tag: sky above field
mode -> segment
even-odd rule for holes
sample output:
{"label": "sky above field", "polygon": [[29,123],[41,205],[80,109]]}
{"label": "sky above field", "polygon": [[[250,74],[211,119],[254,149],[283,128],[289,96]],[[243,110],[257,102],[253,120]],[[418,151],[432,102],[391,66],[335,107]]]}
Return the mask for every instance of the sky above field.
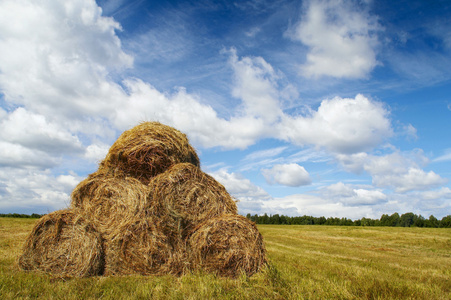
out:
{"label": "sky above field", "polygon": [[230,1],[56,0],[1,0],[0,5],[0,213],[44,213],[67,207],[72,189],[94,170],[120,133],[143,121],[159,121],[185,132],[200,156],[202,169],[216,178],[238,199],[239,213],[301,215],[358,218],[378,218],[383,214],[414,212],[427,218],[431,214],[439,218],[451,214],[451,3],[447,1],[393,1],[383,0],[341,1],[337,0],[309,1],[272,0]]}

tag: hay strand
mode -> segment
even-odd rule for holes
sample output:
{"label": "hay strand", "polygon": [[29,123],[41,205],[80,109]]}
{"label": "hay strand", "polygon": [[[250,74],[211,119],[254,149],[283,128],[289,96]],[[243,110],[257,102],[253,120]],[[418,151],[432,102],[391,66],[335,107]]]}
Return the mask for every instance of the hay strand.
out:
{"label": "hay strand", "polygon": [[144,122],[137,126],[122,133],[116,141],[111,147],[106,157],[101,163],[99,167],[100,171],[108,174],[112,174],[116,177],[132,176],[147,185],[151,178],[165,171],[172,165],[183,162],[191,163],[199,167],[199,159],[195,150],[190,144],[186,135],[175,129],[157,122]]}
{"label": "hay strand", "polygon": [[43,217],[39,220],[28,237],[25,243],[23,253],[19,259],[19,266],[25,270],[35,270],[45,272],[60,277],[85,277],[103,274],[104,264],[104,258],[101,237],[92,225],[87,222],[75,212],[66,209],[54,212]]}
{"label": "hay strand", "polygon": [[233,278],[239,276],[242,271],[248,276],[251,276],[261,269],[266,262],[266,252],[261,235],[253,222],[240,215],[223,215],[206,221],[195,230],[188,241],[188,249],[191,262],[195,269],[199,268],[219,275]]}
{"label": "hay strand", "polygon": [[235,202],[223,186],[211,176],[205,173],[195,166],[188,163],[181,163],[173,166],[168,170],[152,179],[149,184],[149,195],[148,200],[150,204],[152,211],[156,218],[160,218],[165,226],[165,233],[168,235],[175,235],[179,238],[185,238],[190,231],[199,224],[211,218],[224,214],[237,214],[237,207]]}
{"label": "hay strand", "polygon": [[101,173],[97,172],[90,175],[84,180],[78,184],[71,194],[71,206],[81,211],[86,218],[95,224],[96,227],[102,234],[107,235],[117,227],[126,222],[145,210],[147,193],[147,187],[138,180],[130,177],[123,178],[107,177]]}
{"label": "hay strand", "polygon": [[106,243],[106,262],[105,275],[122,275],[139,274],[144,275],[177,274],[181,273],[180,267],[181,263],[184,259],[180,256],[180,253],[175,253],[168,242],[166,236],[159,231],[153,220],[144,216],[140,216],[121,226],[116,228],[111,237]]}

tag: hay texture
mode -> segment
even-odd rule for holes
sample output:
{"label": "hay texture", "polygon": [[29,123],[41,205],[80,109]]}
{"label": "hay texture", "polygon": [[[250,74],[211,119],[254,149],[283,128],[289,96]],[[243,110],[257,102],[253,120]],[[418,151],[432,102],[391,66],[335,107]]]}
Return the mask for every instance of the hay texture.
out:
{"label": "hay texture", "polygon": [[101,163],[99,167],[99,171],[119,177],[130,176],[140,180],[143,184],[148,184],[151,178],[165,171],[171,166],[175,164],[185,162],[190,163],[196,166],[200,165],[198,157],[194,148],[190,145],[186,135],[175,129],[157,122],[145,122],[123,133],[111,147],[106,157]]}
{"label": "hay texture", "polygon": [[202,269],[208,272],[216,273],[217,275],[229,277],[238,277],[242,271],[249,277],[261,269],[266,262],[266,251],[264,246],[262,237],[254,223],[242,216],[229,214],[210,219],[199,226],[193,233],[188,241],[188,247],[191,261],[193,268]]}
{"label": "hay texture", "polygon": [[44,216],[39,220],[32,230],[25,243],[23,253],[19,259],[19,266],[25,270],[36,270],[51,274],[60,277],[85,277],[103,274],[104,262],[104,256],[101,237],[94,227],[85,221],[82,217],[70,210],[60,210]]}
{"label": "hay texture", "polygon": [[266,263],[266,253],[261,236],[254,223],[237,214],[237,204],[224,187],[212,177],[201,170],[198,156],[185,135],[174,128],[155,122],[145,122],[123,133],[111,147],[106,157],[100,164],[98,170],[79,183],[71,195],[71,208],[46,215],[38,221],[25,243],[23,253],[19,260],[19,266],[26,270],[35,270],[63,277],[82,277],[100,275],[162,275],[167,274],[180,275],[193,270],[202,269],[222,276],[235,277],[244,272],[248,277],[257,272]]}
{"label": "hay texture", "polygon": [[161,232],[155,224],[154,220],[145,216],[140,216],[117,228],[106,242],[106,264],[105,275],[123,275],[138,274],[145,275],[178,273],[174,265],[179,265],[181,260],[180,256],[174,255],[171,247],[167,240],[166,236]]}
{"label": "hay texture", "polygon": [[95,224],[97,229],[105,236],[109,235],[112,231],[126,223],[137,215],[144,211],[147,204],[146,199],[148,190],[146,185],[142,184],[139,180],[129,177],[123,178],[109,177],[97,172],[90,175],[84,180],[78,184],[71,194],[71,206],[78,209],[83,215],[88,220]]}
{"label": "hay texture", "polygon": [[224,187],[211,176],[205,173],[199,168],[189,163],[181,163],[173,166],[168,170],[152,179],[149,184],[149,193],[148,200],[150,204],[152,213],[155,217],[161,219],[165,233],[175,238],[179,238],[184,239],[196,226],[210,219],[223,214],[237,214],[237,207],[235,202]]}

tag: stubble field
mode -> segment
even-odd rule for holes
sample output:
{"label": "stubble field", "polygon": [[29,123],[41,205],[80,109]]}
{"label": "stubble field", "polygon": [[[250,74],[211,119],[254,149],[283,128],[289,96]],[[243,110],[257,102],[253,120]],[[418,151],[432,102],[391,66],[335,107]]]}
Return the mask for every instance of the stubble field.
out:
{"label": "stubble field", "polygon": [[22,219],[0,218],[0,299],[216,299],[420,299],[451,299],[451,229],[430,228],[307,226],[259,225],[268,252],[269,264],[266,269],[250,278],[242,276],[237,279],[220,278],[210,274],[200,273],[186,275],[181,277],[163,276],[148,276],[104,277],[65,279],[52,278],[48,275],[19,271],[16,261],[21,252],[21,248],[36,219]]}

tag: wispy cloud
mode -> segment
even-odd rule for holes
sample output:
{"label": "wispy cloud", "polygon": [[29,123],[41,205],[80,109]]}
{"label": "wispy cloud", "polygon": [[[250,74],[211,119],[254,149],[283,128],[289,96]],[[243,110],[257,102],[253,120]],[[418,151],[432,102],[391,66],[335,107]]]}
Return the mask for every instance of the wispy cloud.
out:
{"label": "wispy cloud", "polygon": [[440,162],[451,161],[451,149],[447,149],[444,154],[440,156],[433,159],[432,162]]}
{"label": "wispy cloud", "polygon": [[252,161],[259,160],[272,157],[277,156],[284,152],[288,147],[286,146],[280,146],[282,147],[277,147],[269,149],[255,151],[247,155],[243,158],[243,161]]}

